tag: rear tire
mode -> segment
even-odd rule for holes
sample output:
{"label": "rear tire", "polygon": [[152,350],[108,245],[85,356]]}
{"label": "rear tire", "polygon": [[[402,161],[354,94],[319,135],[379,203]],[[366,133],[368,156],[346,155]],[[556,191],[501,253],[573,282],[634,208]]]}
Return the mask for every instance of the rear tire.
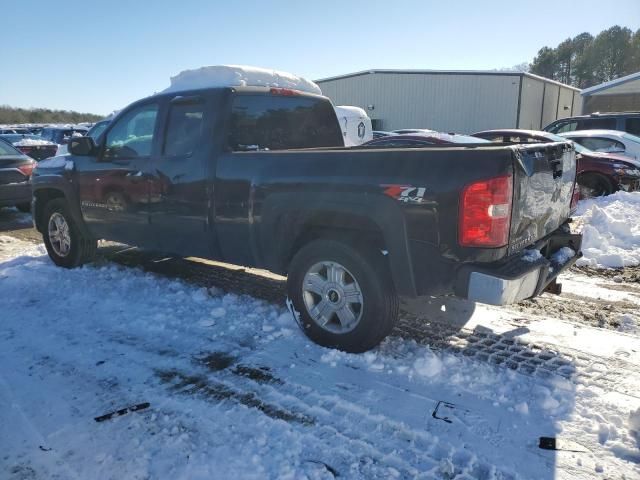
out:
{"label": "rear tire", "polygon": [[322,239],[311,242],[298,251],[290,264],[287,284],[288,294],[299,316],[300,325],[303,331],[312,341],[326,347],[336,348],[351,353],[364,352],[378,345],[391,331],[397,322],[399,305],[398,298],[384,257],[373,248],[356,249],[347,244],[334,240]]}
{"label": "rear tire", "polygon": [[609,179],[603,175],[596,173],[587,173],[579,176],[577,180],[580,190],[580,198],[591,198],[609,195],[615,191],[614,187]]}
{"label": "rear tire", "polygon": [[66,268],[74,268],[88,262],[92,261],[95,256],[97,248],[97,240],[84,236],[70,213],[67,202],[63,199],[57,198],[47,203],[44,210],[44,222],[43,239],[49,256],[56,265]]}

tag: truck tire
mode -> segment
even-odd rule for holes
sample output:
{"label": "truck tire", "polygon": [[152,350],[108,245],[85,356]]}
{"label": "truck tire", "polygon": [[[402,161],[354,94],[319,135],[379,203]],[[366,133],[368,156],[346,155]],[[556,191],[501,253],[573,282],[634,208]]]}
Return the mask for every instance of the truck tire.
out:
{"label": "truck tire", "polygon": [[89,238],[83,235],[74,221],[65,199],[57,198],[47,203],[44,210],[44,224],[43,239],[48,253],[53,262],[60,267],[73,268],[93,260],[97,249],[97,243],[96,239]]}
{"label": "truck tire", "polygon": [[287,283],[288,294],[299,317],[299,324],[305,334],[313,341],[323,346],[335,348],[352,353],[364,352],[376,346],[390,333],[397,321],[399,304],[397,295],[384,257],[374,249],[356,249],[345,243],[336,240],[322,239],[309,243],[296,253],[290,265]]}

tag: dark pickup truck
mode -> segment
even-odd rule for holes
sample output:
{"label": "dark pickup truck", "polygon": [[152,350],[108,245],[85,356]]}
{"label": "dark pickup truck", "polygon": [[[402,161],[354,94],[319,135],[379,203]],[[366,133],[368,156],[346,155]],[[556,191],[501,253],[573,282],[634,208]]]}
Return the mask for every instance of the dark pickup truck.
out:
{"label": "dark pickup truck", "polygon": [[69,155],[40,161],[33,175],[33,218],[53,262],[67,268],[91,261],[100,238],[185,256],[195,256],[266,269],[288,276],[288,292],[292,308],[305,334],[320,344],[356,352],[374,347],[392,330],[398,316],[398,296],[453,295],[498,306],[533,297],[546,290],[558,291],[555,278],[580,256],[581,236],[569,233],[568,225],[576,173],[575,150],[569,142],[514,146],[472,144],[415,148],[343,147],[341,130],[330,101],[324,97],[280,88],[232,87],[164,93],[137,102],[123,110],[97,139],[78,137],[69,139]]}

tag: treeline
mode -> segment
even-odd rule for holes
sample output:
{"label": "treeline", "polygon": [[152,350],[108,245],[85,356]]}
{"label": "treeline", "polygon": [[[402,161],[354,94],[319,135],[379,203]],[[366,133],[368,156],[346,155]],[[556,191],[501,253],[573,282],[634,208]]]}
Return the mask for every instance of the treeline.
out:
{"label": "treeline", "polygon": [[613,26],[594,37],[589,33],[582,33],[573,38],[568,38],[553,49],[546,46],[539,50],[530,67],[532,73],[562,82],[582,89],[640,71],[640,28],[635,33],[627,27]]}
{"label": "treeline", "polygon": [[36,108],[32,109],[16,108],[4,105],[0,107],[0,124],[48,123],[69,123],[94,122],[103,118],[104,116],[87,113],[83,113],[67,110],[56,110]]}

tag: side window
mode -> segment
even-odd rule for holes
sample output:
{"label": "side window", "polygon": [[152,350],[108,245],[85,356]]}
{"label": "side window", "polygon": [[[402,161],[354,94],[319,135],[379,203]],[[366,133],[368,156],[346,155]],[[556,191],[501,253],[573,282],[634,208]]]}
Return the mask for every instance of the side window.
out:
{"label": "side window", "polygon": [[627,118],[626,120],[626,124],[625,131],[634,135],[639,136],[640,136],[640,118]]}
{"label": "side window", "polygon": [[343,145],[342,133],[334,110],[330,102],[308,97],[268,95],[239,95],[233,101],[228,145],[232,151],[273,150],[339,146]]}
{"label": "side window", "polygon": [[570,121],[562,123],[561,123],[555,126],[551,131],[553,133],[560,133],[574,131],[577,129],[578,122],[574,121]]}
{"label": "side window", "polygon": [[153,145],[154,133],[158,109],[158,104],[148,104],[131,110],[116,122],[107,134],[105,144],[105,157],[112,158],[131,158],[149,156]]}
{"label": "side window", "polygon": [[601,152],[625,152],[625,147],[623,143],[612,139],[595,137],[585,137],[578,140],[585,147],[591,150]]}
{"label": "side window", "polygon": [[191,154],[196,147],[201,135],[203,123],[204,107],[203,102],[192,103],[174,104],[170,106],[166,133],[164,143],[163,154],[169,156],[183,156]]}
{"label": "side window", "polygon": [[585,130],[600,129],[615,130],[617,122],[615,118],[590,118],[586,119],[579,120],[579,126],[578,130]]}

